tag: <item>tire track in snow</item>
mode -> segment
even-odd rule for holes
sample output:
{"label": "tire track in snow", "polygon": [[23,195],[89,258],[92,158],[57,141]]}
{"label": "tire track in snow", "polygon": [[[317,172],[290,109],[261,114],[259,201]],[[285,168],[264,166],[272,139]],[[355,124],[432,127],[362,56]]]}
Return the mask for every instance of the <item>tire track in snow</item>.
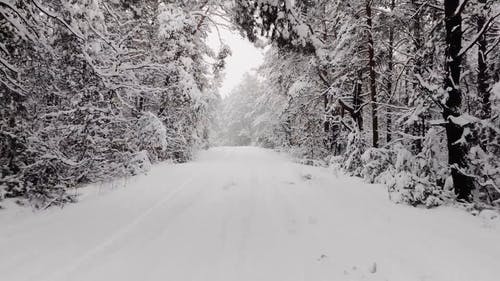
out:
{"label": "tire track in snow", "polygon": [[118,229],[106,239],[102,242],[89,250],[83,254],[75,261],[47,278],[40,280],[45,281],[51,281],[60,280],[75,270],[100,252],[111,246],[114,242],[123,237],[135,227],[145,220],[150,214],[174,198],[178,193],[195,180],[194,178],[182,183],[172,191],[166,192],[166,195],[152,206],[144,211],[129,223]]}

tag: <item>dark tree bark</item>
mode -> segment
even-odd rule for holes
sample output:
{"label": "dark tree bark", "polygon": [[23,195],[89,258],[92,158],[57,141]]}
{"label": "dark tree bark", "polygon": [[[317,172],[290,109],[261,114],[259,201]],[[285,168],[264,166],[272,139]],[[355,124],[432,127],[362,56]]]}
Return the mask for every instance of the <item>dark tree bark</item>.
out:
{"label": "dark tree bark", "polygon": [[[358,70],[357,75],[357,79],[354,84],[352,95],[352,106],[347,104],[340,98],[339,101],[341,108],[341,113],[342,119],[344,116],[344,111],[348,111],[351,117],[355,121],[358,131],[363,131],[362,105],[362,101],[361,97],[362,91],[362,76],[363,72],[360,70]],[[348,128],[351,130],[353,128]]]}
{"label": "dark tree bark", "polygon": [[362,108],[361,109],[362,101],[361,97],[362,91],[362,71],[358,71],[358,77],[356,81],[353,97],[353,114],[352,116],[356,123],[358,127],[359,131],[363,131],[363,127]]}
{"label": "dark tree bark", "polygon": [[[392,97],[393,79],[393,75],[394,63],[393,61],[394,57],[393,55],[394,51],[394,27],[395,23],[391,20],[389,23],[390,27],[389,28],[389,35],[388,58],[388,72],[387,93],[389,97],[387,102],[389,103],[391,102],[390,98]],[[386,128],[387,126],[386,141],[387,143],[391,142],[392,138],[392,120],[391,109],[388,105],[386,112]],[[395,7],[395,0],[391,0],[391,6],[390,4],[391,12],[391,17]]]}
{"label": "dark tree bark", "polygon": [[[416,56],[415,57],[415,63],[413,72],[417,75],[422,75],[422,62],[423,58],[421,53],[419,53],[423,46],[422,40],[421,13],[421,4],[418,3],[417,0],[412,0],[412,5],[415,12],[412,25],[410,27],[412,28],[413,32],[414,48]],[[417,124],[411,128],[411,133],[414,135],[419,135],[423,137],[425,136],[425,131],[420,129],[422,128]],[[413,142],[413,150],[418,153],[422,151],[422,139],[418,139]],[[419,85],[416,78],[412,88],[419,89]]]}
{"label": "dark tree bark", "polygon": [[372,4],[372,0],[365,0],[366,17],[368,29],[368,40],[368,52],[369,60],[368,64],[369,70],[369,80],[370,96],[372,104],[372,135],[373,147],[378,147],[379,145],[378,117],[377,93],[376,86],[375,57],[374,42],[372,32]]}
{"label": "dark tree bark", "polygon": [[453,122],[452,118],[461,116],[462,94],[460,87],[461,63],[462,60],[459,54],[461,49],[462,39],[462,19],[460,7],[460,0],[444,0],[445,16],[446,38],[446,68],[444,85],[448,95],[443,112],[443,118],[447,121],[446,128],[448,152],[448,158],[454,185],[454,189],[458,199],[465,200],[470,200],[473,184],[471,178],[463,174],[460,170],[465,170],[467,166],[466,156],[467,150],[466,146],[458,141],[462,138],[464,128],[460,125]]}
{"label": "dark tree bark", "polygon": [[337,126],[333,123],[332,122],[334,115],[335,115],[332,108],[331,109],[330,103],[331,103],[327,92],[323,94],[324,112],[324,120],[323,124],[325,136],[324,134],[324,145],[326,149],[331,152],[335,149],[334,148],[336,142],[336,138],[337,134],[336,135]]}
{"label": "dark tree bark", "polygon": [[[487,62],[487,38],[486,33],[483,33],[478,40],[478,64],[477,87],[478,95],[480,98],[482,103],[481,118],[486,119],[491,118],[491,105],[489,87],[489,79]],[[485,8],[486,0],[479,0],[478,2],[483,5],[482,11],[478,16],[477,20],[478,28],[478,32],[482,32],[481,31],[486,23],[486,20],[484,12]]]}

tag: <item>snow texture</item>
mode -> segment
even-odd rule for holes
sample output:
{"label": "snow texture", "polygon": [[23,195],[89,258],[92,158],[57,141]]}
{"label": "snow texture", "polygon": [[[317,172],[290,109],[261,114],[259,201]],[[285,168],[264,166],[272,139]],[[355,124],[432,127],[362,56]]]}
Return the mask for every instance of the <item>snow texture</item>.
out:
{"label": "snow texture", "polygon": [[149,174],[99,186],[90,186],[81,190],[80,203],[34,213],[26,208],[15,207],[11,202],[0,213],[0,279],[9,281],[146,280],[288,281],[303,280],[392,280],[478,281],[497,280],[500,261],[500,224],[498,214],[492,211],[485,211],[476,217],[455,208],[442,207],[429,210],[394,204],[387,199],[387,192],[382,186],[365,184],[359,179],[333,175],[329,169],[294,164],[287,157],[264,149],[239,147],[211,149],[199,155],[196,161],[187,164],[154,166]]}

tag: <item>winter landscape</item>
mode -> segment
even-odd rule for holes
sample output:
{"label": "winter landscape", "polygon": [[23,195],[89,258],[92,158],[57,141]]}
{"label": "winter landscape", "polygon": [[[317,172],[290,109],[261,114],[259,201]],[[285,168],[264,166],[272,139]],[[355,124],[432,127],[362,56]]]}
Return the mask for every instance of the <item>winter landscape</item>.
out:
{"label": "winter landscape", "polygon": [[337,280],[424,281],[497,281],[500,275],[500,0],[0,0],[0,281],[110,281],[114,280],[231,281],[325,281]]}

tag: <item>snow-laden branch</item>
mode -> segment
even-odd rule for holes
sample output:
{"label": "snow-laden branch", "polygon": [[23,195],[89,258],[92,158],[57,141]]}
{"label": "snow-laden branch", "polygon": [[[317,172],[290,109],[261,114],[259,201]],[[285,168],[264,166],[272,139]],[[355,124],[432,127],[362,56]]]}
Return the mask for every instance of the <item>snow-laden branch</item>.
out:
{"label": "snow-laden branch", "polygon": [[34,5],[43,13],[47,15],[49,17],[57,21],[63,25],[75,36],[79,39],[83,41],[86,41],[83,35],[79,32],[75,30],[64,20],[58,15],[49,11],[46,9],[35,0],[31,0]]}
{"label": "snow-laden branch", "polygon": [[113,42],[112,42],[106,38],[97,30],[96,30],[86,16],[85,19],[87,22],[90,29],[91,30],[108,45],[117,53],[119,53],[119,50],[114,46]]}
{"label": "snow-laden branch", "polygon": [[[23,86],[19,84],[19,82],[15,80],[7,74],[4,70],[5,69],[0,68],[0,71],[3,73],[5,78],[8,81],[4,81],[4,79],[0,79],[0,82],[12,91],[15,92],[20,95],[24,95],[21,93],[26,93],[27,91]],[[12,85],[18,89],[14,89],[11,85]]]}
{"label": "snow-laden branch", "polygon": [[461,1],[458,6],[454,13],[454,15],[458,15],[462,13],[465,7],[468,2],[468,0],[459,0]]}
{"label": "snow-laden branch", "polygon": [[[17,9],[13,3],[10,3],[10,1],[4,0],[0,0],[0,6],[2,6],[6,7],[16,14],[16,16],[20,18],[27,27],[38,37],[38,33],[37,32],[31,25],[23,14]],[[19,29],[17,26],[17,24],[11,21],[5,16],[3,17],[7,19],[7,21],[8,21]],[[3,12],[1,13],[5,15]],[[28,35],[26,34],[25,34],[26,36]]]}
{"label": "snow-laden branch", "polygon": [[447,108],[446,105],[441,102],[433,97],[432,94],[442,88],[438,87],[440,86],[432,85],[430,84],[423,80],[423,79],[419,74],[415,74],[415,76],[417,79],[421,87],[426,91],[423,92],[428,93],[429,98],[442,109],[444,110]]}
{"label": "snow-laden branch", "polygon": [[500,12],[493,16],[484,24],[482,28],[476,35],[472,41],[470,41],[466,47],[462,48],[458,54],[458,58],[462,56],[474,46],[486,32],[490,29],[491,25],[496,18],[500,16]]}
{"label": "snow-laden branch", "polygon": [[495,49],[500,43],[500,34],[491,45],[491,47],[487,50],[486,51],[484,54],[485,55],[487,55]]}
{"label": "snow-laden branch", "polygon": [[11,71],[17,74],[19,71],[16,67],[11,64],[6,60],[4,59],[0,56],[0,64],[1,64],[7,68]]}

